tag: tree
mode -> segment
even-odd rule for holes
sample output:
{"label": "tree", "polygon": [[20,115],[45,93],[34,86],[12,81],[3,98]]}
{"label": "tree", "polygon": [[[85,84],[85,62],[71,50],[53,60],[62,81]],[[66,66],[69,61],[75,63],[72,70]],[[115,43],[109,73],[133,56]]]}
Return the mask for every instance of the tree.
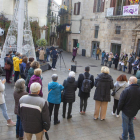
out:
{"label": "tree", "polygon": [[37,40],[36,44],[40,47],[46,46],[47,45],[47,41],[44,39],[41,39]]}

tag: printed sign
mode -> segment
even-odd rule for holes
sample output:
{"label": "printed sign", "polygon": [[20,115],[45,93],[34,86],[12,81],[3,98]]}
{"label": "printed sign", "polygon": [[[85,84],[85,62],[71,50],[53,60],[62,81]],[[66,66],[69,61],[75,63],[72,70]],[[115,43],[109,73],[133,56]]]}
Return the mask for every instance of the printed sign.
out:
{"label": "printed sign", "polygon": [[123,15],[138,15],[139,5],[131,5],[129,6],[123,6]]}
{"label": "printed sign", "polygon": [[66,32],[70,32],[70,26],[66,26]]}
{"label": "printed sign", "polygon": [[112,8],[108,8],[107,11],[107,17],[112,16],[113,16],[114,8],[115,7],[110,7]]}

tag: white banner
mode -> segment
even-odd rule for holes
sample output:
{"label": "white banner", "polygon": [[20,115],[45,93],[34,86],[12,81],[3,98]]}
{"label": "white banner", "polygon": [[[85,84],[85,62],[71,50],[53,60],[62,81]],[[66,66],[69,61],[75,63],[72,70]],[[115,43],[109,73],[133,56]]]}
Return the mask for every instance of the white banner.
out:
{"label": "white banner", "polygon": [[130,5],[128,6],[123,6],[123,15],[138,15],[139,5]]}
{"label": "white banner", "polygon": [[110,7],[112,8],[108,8],[107,11],[107,17],[112,16],[113,16],[114,8],[115,7]]}

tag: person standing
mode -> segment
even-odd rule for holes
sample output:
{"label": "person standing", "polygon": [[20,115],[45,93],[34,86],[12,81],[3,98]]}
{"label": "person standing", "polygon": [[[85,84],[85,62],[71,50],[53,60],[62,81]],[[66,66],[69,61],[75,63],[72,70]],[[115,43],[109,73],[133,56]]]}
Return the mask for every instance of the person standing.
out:
{"label": "person standing", "polygon": [[98,60],[100,60],[99,57],[99,55],[101,51],[99,47],[97,47],[96,52],[96,61],[98,57]]}
{"label": "person standing", "polygon": [[132,65],[134,62],[135,61],[133,55],[131,53],[130,56],[128,63],[129,61],[128,73],[131,74],[132,69]]}
{"label": "person standing", "polygon": [[74,62],[77,52],[78,48],[76,47],[74,47],[73,50],[73,55],[72,62]]}
{"label": "person standing", "polygon": [[[90,72],[90,67],[85,67],[85,72],[84,74],[80,74],[78,78],[78,84],[79,92],[78,96],[80,97],[80,112],[81,114],[85,114],[87,106],[87,101],[90,96],[90,92],[91,90],[94,86],[94,76],[92,75],[90,75],[89,70]],[[87,89],[86,87],[87,85]]]}
{"label": "person standing", "polygon": [[22,96],[27,95],[29,94],[25,91],[26,86],[25,85],[25,80],[21,78],[22,79],[18,79],[15,84],[14,91],[13,96],[14,94],[15,106],[14,112],[17,116],[16,131],[16,138],[19,138],[19,140],[23,140],[23,132],[24,134],[23,130],[20,116],[18,114],[18,110],[19,100]]}
{"label": "person standing", "polygon": [[126,68],[127,70],[127,66],[128,56],[126,53],[123,60],[124,65],[123,67],[123,71],[124,73]]}
{"label": "person standing", "polygon": [[35,52],[36,54],[36,58],[38,62],[39,60],[39,49],[37,47]]}
{"label": "person standing", "polygon": [[57,49],[55,48],[56,49],[51,52],[52,58],[52,70],[56,70],[56,66],[55,68],[56,64],[58,55]]}
{"label": "person standing", "polygon": [[52,77],[52,83],[51,81],[48,85],[48,93],[49,91],[48,96],[49,107],[50,117],[50,121],[51,119],[53,109],[54,107],[54,125],[56,125],[60,123],[60,120],[58,120],[58,114],[61,101],[61,91],[65,88],[57,82],[58,78],[58,75],[57,74],[53,74]]}
{"label": "person standing", "polygon": [[105,50],[103,50],[102,55],[102,60],[101,65],[104,65],[105,54],[106,56]]}
{"label": "person standing", "polygon": [[115,68],[113,69],[117,70],[118,63],[119,61],[119,57],[117,53],[116,54],[114,58],[113,64],[115,64]]}
{"label": "person standing", "polygon": [[11,83],[10,80],[11,75],[13,67],[13,64],[10,58],[10,54],[6,54],[6,57],[4,58],[5,62],[5,65],[8,65],[6,64],[10,65],[10,69],[5,69],[6,73],[6,81],[7,83]]}
{"label": "person standing", "polygon": [[105,66],[107,66],[108,60],[108,58],[109,54],[107,53],[106,52],[104,60]]}
{"label": "person standing", "polygon": [[122,71],[122,64],[124,57],[124,53],[122,52],[120,56],[119,63],[119,71]]}
{"label": "person standing", "polygon": [[[43,136],[44,132],[48,131],[50,127],[50,123],[49,112],[48,108],[47,101],[46,101],[42,98],[38,96],[39,92],[40,92],[41,86],[40,84],[35,82],[35,83],[32,84],[30,88],[31,92],[31,94],[22,96],[19,101],[18,111],[18,115],[19,115],[21,119],[22,125],[24,131],[25,137],[26,140],[30,140],[32,139],[32,135],[35,134],[36,136],[36,140],[43,140]],[[48,130],[44,130],[43,124],[45,123],[46,125],[46,129]]]}
{"label": "person standing", "polygon": [[114,103],[113,108],[112,115],[116,115],[116,117],[119,117],[119,113],[120,113],[118,110],[118,105],[120,97],[121,94],[124,89],[129,86],[128,83],[128,81],[126,75],[122,75],[124,74],[120,75],[117,79],[118,80],[114,83],[114,87],[113,92],[115,92],[114,99]]}
{"label": "person standing", "polygon": [[16,124],[16,123],[12,121],[9,117],[7,113],[7,109],[4,95],[5,85],[6,80],[4,79],[2,80],[0,80],[0,107],[2,111],[2,113],[7,122],[7,126],[15,126]]}
{"label": "person standing", "polygon": [[111,51],[108,57],[109,67],[110,68],[111,68],[112,62],[113,57],[114,57],[112,52]]}
{"label": "person standing", "polygon": [[120,97],[119,103],[118,106],[118,111],[122,111],[122,125],[123,131],[122,136],[118,137],[121,139],[119,140],[128,140],[128,132],[129,134],[129,139],[131,140],[135,140],[134,128],[133,123],[134,118],[138,112],[138,111],[140,108],[140,88],[137,84],[137,78],[135,77],[130,77],[129,82],[129,87],[128,87],[124,90],[123,91]]}
{"label": "person standing", "polygon": [[[106,118],[106,114],[108,103],[109,101],[110,103],[111,99],[110,90],[114,88],[113,80],[111,76],[110,74],[109,76],[109,68],[105,66],[104,65],[101,69],[101,74],[99,74],[97,78],[95,80],[95,86],[96,88],[94,96],[95,104],[94,120],[97,120],[99,116],[99,111],[100,113],[100,119],[101,121],[105,119]],[[100,109],[101,107],[101,111]]]}
{"label": "person standing", "polygon": [[139,57],[137,55],[136,59],[132,65],[134,70],[134,74],[132,75],[136,75],[138,68],[138,66],[140,62]]}
{"label": "person standing", "polygon": [[66,110],[67,102],[69,105],[68,111],[67,118],[68,119],[72,118],[71,111],[72,113],[72,103],[75,102],[75,92],[77,89],[78,84],[76,80],[75,82],[75,72],[71,71],[69,74],[69,76],[66,81],[65,79],[63,83],[64,88],[63,97],[64,95],[63,100],[63,116],[62,114],[63,118],[65,118]]}
{"label": "person standing", "polygon": [[39,59],[40,61],[44,61],[44,58],[45,52],[43,48],[42,47],[39,53]]}
{"label": "person standing", "polygon": [[47,58],[47,62],[49,62],[50,50],[48,47],[46,50]]}

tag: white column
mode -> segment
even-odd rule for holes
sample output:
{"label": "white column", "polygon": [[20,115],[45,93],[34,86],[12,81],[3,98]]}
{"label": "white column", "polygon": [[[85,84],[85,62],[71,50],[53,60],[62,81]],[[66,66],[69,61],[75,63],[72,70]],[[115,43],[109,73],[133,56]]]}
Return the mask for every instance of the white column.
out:
{"label": "white column", "polygon": [[24,19],[24,0],[20,0],[18,12],[18,31],[17,46],[17,52],[22,53],[22,49],[23,45],[22,47],[23,43],[23,33]]}

